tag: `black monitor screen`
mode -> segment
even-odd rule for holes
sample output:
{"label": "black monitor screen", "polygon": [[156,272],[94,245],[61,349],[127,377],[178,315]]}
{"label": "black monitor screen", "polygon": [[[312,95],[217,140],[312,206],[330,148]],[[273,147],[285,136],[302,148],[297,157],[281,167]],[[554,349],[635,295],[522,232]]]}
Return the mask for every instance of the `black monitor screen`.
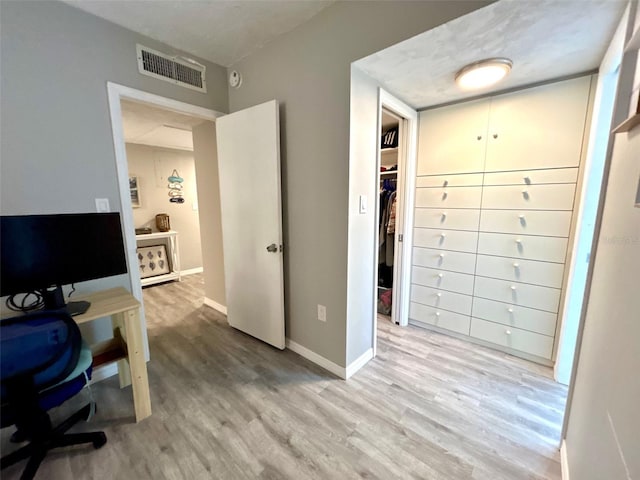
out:
{"label": "black monitor screen", "polygon": [[119,213],[86,213],[76,214],[10,216],[0,216],[0,296],[23,293],[126,273],[126,262]]}

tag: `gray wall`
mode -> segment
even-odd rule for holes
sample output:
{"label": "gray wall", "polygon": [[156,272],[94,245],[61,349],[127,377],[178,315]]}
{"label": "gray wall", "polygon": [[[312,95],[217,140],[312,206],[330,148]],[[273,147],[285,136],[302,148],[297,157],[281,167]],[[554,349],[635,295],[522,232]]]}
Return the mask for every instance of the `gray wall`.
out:
{"label": "gray wall", "polygon": [[[640,306],[639,283],[640,261],[640,208],[634,208],[634,201],[640,177],[640,130],[637,126],[634,131],[615,135],[603,211],[601,229],[598,237],[590,296],[588,302],[572,400],[569,413],[566,446],[570,477],[578,480],[623,479],[640,479],[640,350]],[[627,116],[635,60],[627,54],[623,66],[615,122]],[[636,72],[635,85],[640,79],[640,72]]]}
{"label": "gray wall", "polygon": [[[0,213],[5,214],[66,213],[95,211],[94,197],[109,198],[112,211],[120,211],[113,144],[107,98],[106,82],[110,81],[156,94],[220,111],[228,111],[228,101],[225,69],[200,59],[207,67],[208,94],[203,94],[138,74],[135,47],[138,42],[155,49],[172,53],[174,49],[56,1],[1,1],[0,6],[1,115],[0,160]],[[120,284],[130,289],[128,276],[121,276],[81,285],[79,289],[87,291]],[[90,341],[107,336],[108,325],[102,323],[100,332],[89,336]]]}
{"label": "gray wall", "polygon": [[[339,2],[322,11],[308,22],[268,44],[264,48],[231,67],[242,73],[243,83],[239,89],[231,89],[229,94],[230,110],[234,111],[274,99],[281,101],[283,206],[284,210],[286,331],[288,338],[341,366],[346,366],[346,340],[369,332],[347,331],[347,252],[349,193],[349,106],[351,62],[488,4],[477,1],[395,2]],[[327,305],[327,323],[317,321],[316,304]]]}
{"label": "gray wall", "polygon": [[[141,206],[133,209],[134,227],[150,227],[157,232],[155,217],[160,213],[167,213],[170,217],[171,229],[178,232],[180,261],[181,270],[202,268],[201,241],[198,210],[194,208],[198,206],[194,152],[132,144],[127,144],[126,148],[129,176],[135,175],[138,179],[138,188]],[[183,179],[183,204],[170,203],[168,193],[168,178],[175,168]]]}
{"label": "gray wall", "polygon": [[200,214],[200,222],[205,286],[205,297],[221,305],[226,307],[226,299],[224,277],[224,261],[223,252],[218,165],[217,156],[216,129],[215,123],[207,121],[193,128],[194,153]]}

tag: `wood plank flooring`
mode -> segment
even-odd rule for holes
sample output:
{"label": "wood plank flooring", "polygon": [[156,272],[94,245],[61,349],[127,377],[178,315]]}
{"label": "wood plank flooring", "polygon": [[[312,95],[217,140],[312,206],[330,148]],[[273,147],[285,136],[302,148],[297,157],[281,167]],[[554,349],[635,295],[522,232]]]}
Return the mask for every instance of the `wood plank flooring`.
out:
{"label": "wood plank flooring", "polygon": [[[134,424],[130,387],[120,391],[116,376],[92,387],[99,409],[92,422],[76,427],[76,431],[103,429],[109,441],[100,451],[85,447],[49,453],[36,479],[190,479],[454,479],[516,480],[521,479],[560,479],[558,441],[567,388],[552,382],[550,369],[471,344],[414,327],[401,328],[383,320],[379,321],[378,356],[346,383],[290,351],[281,352],[229,327],[222,315],[202,305],[202,275],[192,275],[179,282],[146,288],[144,292],[152,360],[149,365],[153,415],[139,424]],[[85,392],[54,412],[54,422],[88,400]],[[1,472],[4,480],[18,479],[24,463]],[[12,428],[2,430],[2,454],[16,447],[7,442]]]}

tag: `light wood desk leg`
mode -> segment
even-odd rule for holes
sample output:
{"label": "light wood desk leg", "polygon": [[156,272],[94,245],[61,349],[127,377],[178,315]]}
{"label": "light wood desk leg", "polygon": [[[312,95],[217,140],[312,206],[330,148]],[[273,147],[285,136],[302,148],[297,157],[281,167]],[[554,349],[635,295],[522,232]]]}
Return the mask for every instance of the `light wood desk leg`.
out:
{"label": "light wood desk leg", "polygon": [[[131,377],[130,368],[127,358],[122,360],[118,361],[117,365],[118,367],[119,383],[121,389],[131,384]],[[114,333],[118,330],[120,334],[126,339],[126,331],[125,318],[123,313],[117,313],[112,315],[112,321]]]}
{"label": "light wood desk leg", "polygon": [[125,312],[125,319],[128,361],[130,367],[136,422],[140,421],[151,415],[151,405],[148,378],[142,338],[142,327],[138,308]]}

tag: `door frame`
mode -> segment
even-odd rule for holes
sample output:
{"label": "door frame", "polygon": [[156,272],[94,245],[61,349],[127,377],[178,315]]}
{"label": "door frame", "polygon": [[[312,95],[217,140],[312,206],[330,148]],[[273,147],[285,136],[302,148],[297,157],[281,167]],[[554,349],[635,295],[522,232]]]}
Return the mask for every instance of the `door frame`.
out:
{"label": "door frame", "polygon": [[[378,105],[377,132],[381,132],[382,124],[382,110],[385,109],[400,118],[399,130],[397,190],[401,194],[397,196],[396,211],[396,231],[394,249],[394,289],[392,305],[392,320],[401,326],[408,326],[409,287],[411,254],[413,243],[413,216],[415,192],[417,152],[418,112],[382,88],[379,88]],[[378,254],[374,258],[374,276],[373,280],[374,298],[373,340],[373,356],[377,353],[377,322]],[[379,189],[381,157],[381,146],[378,140],[377,145],[377,170],[375,192]],[[376,212],[375,221],[377,226],[380,208],[379,196],[376,194]],[[378,252],[379,228],[375,228],[375,251]],[[404,240],[399,240],[401,234]]]}
{"label": "door frame", "polygon": [[129,189],[128,164],[122,117],[121,100],[127,100],[149,105],[215,122],[216,118],[225,115],[224,113],[164,97],[111,82],[107,82],[108,101],[115,154],[115,162],[118,184],[118,191],[121,209],[122,228],[132,294],[141,304],[140,315],[143,331],[143,341],[146,361],[150,358],[142,291],[141,280],[137,273],[138,269],[133,267],[137,265],[135,227]]}

